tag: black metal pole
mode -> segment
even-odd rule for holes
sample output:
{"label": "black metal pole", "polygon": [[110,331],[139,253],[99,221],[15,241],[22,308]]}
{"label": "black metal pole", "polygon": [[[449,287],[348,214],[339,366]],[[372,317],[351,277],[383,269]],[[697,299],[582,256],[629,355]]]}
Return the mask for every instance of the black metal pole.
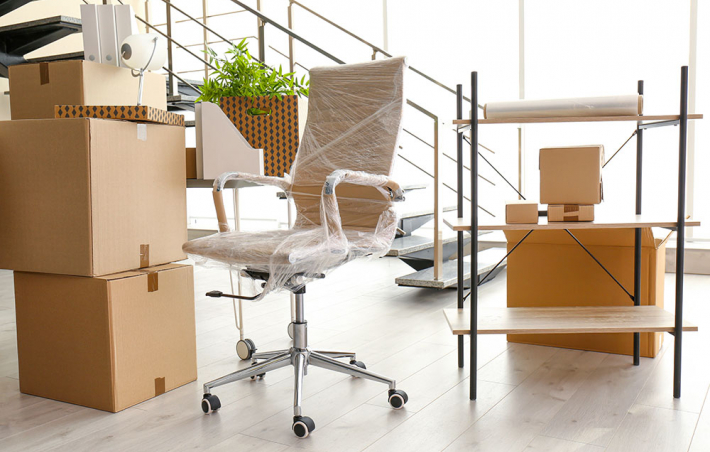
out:
{"label": "black metal pole", "polygon": [[675,311],[674,350],[674,397],[678,399],[681,395],[681,370],[682,348],[683,300],[684,262],[685,234],[685,212],[686,190],[686,164],[687,125],[688,117],[687,107],[688,89],[688,67],[684,65],[681,69],[681,88],[679,134],[679,166],[678,189],[678,210],[677,233],[676,264]]}
{"label": "black metal pole", "polygon": [[470,296],[470,399],[474,401],[477,397],[477,310],[478,292],[477,277],[478,261],[477,257],[478,245],[478,193],[477,189],[478,183],[478,107],[477,84],[477,72],[471,72],[471,117],[470,121],[471,139],[471,147],[470,151],[471,159],[471,227],[470,233],[471,237],[471,259],[470,270],[471,278]]}
{"label": "black metal pole", "polygon": [[[642,248],[642,228],[635,228],[635,235],[634,260],[634,305],[639,307],[641,299],[641,270]],[[637,137],[636,170],[636,215],[642,214],[642,164],[643,142],[643,129],[639,129],[638,123],[636,133]],[[633,336],[634,347],[633,350],[633,364],[636,366],[640,365],[640,333],[635,332]],[[638,80],[638,94],[643,96],[644,88],[644,84],[643,80]]]}
{"label": "black metal pole", "polygon": [[[464,231],[457,231],[457,282],[457,307],[462,310],[464,303]],[[463,218],[463,132],[457,132],[457,217]],[[463,115],[463,96],[462,85],[458,84],[456,88],[456,119],[462,119]],[[458,335],[458,368],[464,368],[464,339],[463,335]]]}

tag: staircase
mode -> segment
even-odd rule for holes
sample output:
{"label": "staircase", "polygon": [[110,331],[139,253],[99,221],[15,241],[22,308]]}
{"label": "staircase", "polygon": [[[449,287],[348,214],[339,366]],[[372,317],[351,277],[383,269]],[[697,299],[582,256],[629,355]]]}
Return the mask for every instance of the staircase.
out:
{"label": "staircase", "polygon": [[[81,32],[81,23],[80,19],[64,16],[57,16],[0,27],[0,77],[9,77],[9,66],[26,63],[25,55],[71,34]],[[5,15],[35,0],[0,0],[0,17]],[[42,61],[52,61],[66,58],[66,56],[42,58]]]}

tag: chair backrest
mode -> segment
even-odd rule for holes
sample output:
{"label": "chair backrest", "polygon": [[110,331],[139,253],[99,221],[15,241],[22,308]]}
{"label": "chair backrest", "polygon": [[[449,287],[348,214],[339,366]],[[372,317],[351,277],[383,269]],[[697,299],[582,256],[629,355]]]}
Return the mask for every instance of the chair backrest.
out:
{"label": "chair backrest", "polygon": [[[310,72],[310,90],[307,121],[303,138],[292,168],[292,185],[291,192],[297,208],[295,227],[306,227],[321,224],[320,198],[325,178],[337,169],[360,171],[387,176],[391,174],[398,143],[405,100],[403,93],[403,79],[406,67],[406,59],[402,57],[359,64],[314,68]],[[338,186],[336,191],[343,227],[350,229],[372,229],[376,227],[381,214],[391,207],[391,201],[375,188],[344,184]]]}

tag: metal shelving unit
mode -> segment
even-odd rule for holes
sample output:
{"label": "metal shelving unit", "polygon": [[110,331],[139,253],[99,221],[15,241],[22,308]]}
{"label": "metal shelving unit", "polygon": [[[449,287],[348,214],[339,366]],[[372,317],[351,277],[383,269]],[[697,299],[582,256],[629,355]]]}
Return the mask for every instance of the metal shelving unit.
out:
{"label": "metal shelving unit", "polygon": [[[679,398],[681,394],[682,331],[697,331],[697,327],[683,322],[684,245],[685,227],[699,226],[700,222],[686,219],[685,209],[686,195],[686,149],[688,120],[703,118],[700,114],[688,114],[688,67],[684,65],[681,69],[680,113],[675,115],[583,117],[488,119],[478,119],[478,109],[472,108],[470,119],[462,119],[462,86],[457,85],[457,118],[453,122],[458,128],[458,204],[457,217],[443,221],[456,232],[461,249],[464,231],[497,230],[529,230],[527,234],[506,254],[506,259],[534,230],[547,229],[565,230],[630,297],[635,306],[609,307],[523,308],[489,308],[478,310],[478,285],[472,285],[470,292],[470,309],[464,309],[465,289],[462,283],[463,266],[461,261],[458,268],[459,277],[457,307],[444,312],[453,334],[458,335],[458,366],[464,366],[463,335],[470,334],[470,399],[475,401],[477,394],[477,334],[537,333],[541,334],[634,332],[634,365],[640,365],[639,332],[668,332],[674,335],[674,397]],[[558,222],[549,224],[544,218],[536,225],[479,222],[478,209],[472,208],[469,216],[464,216],[463,201],[463,131],[470,128],[471,188],[471,206],[479,204],[477,191],[479,124],[515,124],[592,122],[623,121],[636,122],[637,149],[636,172],[636,214],[620,218],[601,218],[589,223]],[[642,214],[642,177],[643,133],[644,129],[679,125],[679,159],[677,219]],[[677,230],[675,305],[674,315],[656,306],[640,306],[640,298],[634,295],[640,293],[641,279],[641,232],[643,227],[665,227]],[[573,229],[635,228],[634,281],[633,296],[614,277],[573,234]],[[478,105],[478,73],[471,72],[471,104]],[[478,249],[478,234],[472,234],[471,249]],[[471,266],[477,267],[476,253],[471,254]],[[638,93],[643,95],[643,81],[638,81]]]}

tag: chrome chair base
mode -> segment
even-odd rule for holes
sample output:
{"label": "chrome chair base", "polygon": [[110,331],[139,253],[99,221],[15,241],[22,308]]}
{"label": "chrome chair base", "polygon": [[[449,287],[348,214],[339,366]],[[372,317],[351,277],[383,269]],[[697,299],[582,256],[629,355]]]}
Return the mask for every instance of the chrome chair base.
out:
{"label": "chrome chair base", "polygon": [[[396,409],[402,408],[407,400],[407,395],[402,391],[396,389],[396,381],[368,370],[362,362],[356,360],[356,354],[352,352],[324,351],[314,351],[309,348],[307,342],[307,323],[303,317],[303,293],[295,293],[296,315],[296,320],[293,324],[293,347],[286,349],[252,354],[252,366],[229,374],[204,384],[203,389],[204,394],[202,402],[202,408],[205,414],[210,414],[221,407],[219,399],[211,393],[212,389],[233,382],[249,378],[255,379],[263,376],[267,373],[290,365],[294,367],[294,421],[292,428],[296,435],[303,438],[307,437],[315,428],[313,420],[302,415],[302,396],[303,380],[310,365],[337,372],[386,384],[389,386],[388,401]],[[337,360],[343,358],[350,358],[349,363]]]}

